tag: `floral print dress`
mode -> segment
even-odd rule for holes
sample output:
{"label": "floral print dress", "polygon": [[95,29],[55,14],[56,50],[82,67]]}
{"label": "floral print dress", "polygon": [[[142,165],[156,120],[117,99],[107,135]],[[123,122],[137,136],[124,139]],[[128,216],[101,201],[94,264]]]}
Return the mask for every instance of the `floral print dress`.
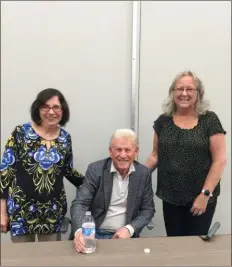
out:
{"label": "floral print dress", "polygon": [[0,199],[7,199],[7,210],[10,221],[10,231],[13,236],[28,234],[48,234],[59,232],[62,220],[67,211],[67,204],[63,181],[64,175],[76,188],[82,184],[84,177],[73,168],[73,162],[71,138],[70,134],[62,128],[58,137],[51,142],[49,151],[46,146],[46,141],[36,133],[32,127],[31,123],[26,123],[15,128],[6,145],[1,164]]}

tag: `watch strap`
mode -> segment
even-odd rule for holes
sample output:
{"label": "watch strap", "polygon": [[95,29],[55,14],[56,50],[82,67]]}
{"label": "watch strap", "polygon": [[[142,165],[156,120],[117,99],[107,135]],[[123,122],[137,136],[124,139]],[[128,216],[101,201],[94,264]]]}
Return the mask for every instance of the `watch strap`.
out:
{"label": "watch strap", "polygon": [[201,192],[205,195],[207,196],[206,192],[208,191],[209,193],[209,197],[212,197],[213,195],[211,191],[210,193],[210,191],[206,189],[202,189],[202,191]]}

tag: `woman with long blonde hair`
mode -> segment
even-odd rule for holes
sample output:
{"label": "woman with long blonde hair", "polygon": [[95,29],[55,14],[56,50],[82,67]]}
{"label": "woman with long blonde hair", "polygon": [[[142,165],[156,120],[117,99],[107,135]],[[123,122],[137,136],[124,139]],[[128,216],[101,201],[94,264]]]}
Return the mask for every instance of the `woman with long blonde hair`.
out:
{"label": "woman with long blonde hair", "polygon": [[206,235],[210,227],[217,203],[217,198],[220,193],[220,179],[226,163],[225,132],[217,115],[212,111],[208,111],[208,103],[204,98],[204,87],[202,82],[192,71],[186,71],[177,75],[170,86],[168,98],[163,107],[165,112],[158,117],[153,126],[154,130],[153,148],[152,152],[147,160],[146,165],[154,171],[157,166],[157,190],[156,194],[163,202],[163,213],[166,230],[168,236],[200,235]]}

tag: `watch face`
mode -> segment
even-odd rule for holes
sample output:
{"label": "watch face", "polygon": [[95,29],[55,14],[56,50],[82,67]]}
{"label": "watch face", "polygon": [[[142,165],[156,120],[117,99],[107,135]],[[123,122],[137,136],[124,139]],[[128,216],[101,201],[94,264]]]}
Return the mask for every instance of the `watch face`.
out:
{"label": "watch face", "polygon": [[204,194],[207,196],[211,195],[210,194],[209,190],[205,190]]}

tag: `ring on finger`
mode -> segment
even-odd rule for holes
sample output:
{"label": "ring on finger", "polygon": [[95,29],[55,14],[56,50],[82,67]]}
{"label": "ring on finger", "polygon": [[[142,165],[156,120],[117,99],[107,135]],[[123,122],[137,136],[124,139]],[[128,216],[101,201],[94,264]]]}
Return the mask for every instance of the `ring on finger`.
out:
{"label": "ring on finger", "polygon": [[193,217],[194,216],[198,215],[198,211],[196,209],[193,213]]}

